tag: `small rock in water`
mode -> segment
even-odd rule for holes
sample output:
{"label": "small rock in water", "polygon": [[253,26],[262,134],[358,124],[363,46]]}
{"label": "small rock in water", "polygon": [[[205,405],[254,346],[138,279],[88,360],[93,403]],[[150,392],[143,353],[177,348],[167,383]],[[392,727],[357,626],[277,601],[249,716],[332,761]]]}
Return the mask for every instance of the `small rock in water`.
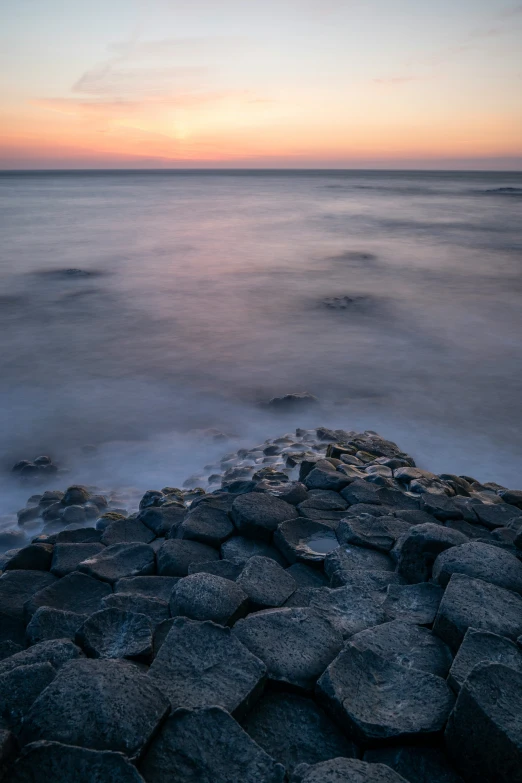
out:
{"label": "small rock in water", "polygon": [[277,412],[290,412],[318,404],[319,401],[317,397],[307,392],[300,392],[285,395],[281,397],[275,397],[270,400],[268,404],[268,407]]}

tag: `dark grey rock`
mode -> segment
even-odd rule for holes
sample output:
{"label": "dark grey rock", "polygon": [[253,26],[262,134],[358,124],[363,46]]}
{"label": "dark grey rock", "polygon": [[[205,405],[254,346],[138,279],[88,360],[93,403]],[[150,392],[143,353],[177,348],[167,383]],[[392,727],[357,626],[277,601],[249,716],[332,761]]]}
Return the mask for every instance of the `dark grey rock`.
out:
{"label": "dark grey rock", "polygon": [[228,538],[234,533],[234,526],[226,511],[218,508],[213,507],[209,504],[199,504],[195,509],[190,511],[176,532],[176,536],[180,538],[197,541],[212,546],[218,547]]}
{"label": "dark grey rock", "polygon": [[412,585],[388,585],[387,594],[382,607],[390,618],[421,625],[430,625],[434,622],[444,591],[441,587],[428,583],[423,582]]}
{"label": "dark grey rock", "polygon": [[491,532],[485,527],[476,523],[471,523],[464,520],[450,520],[445,523],[445,527],[455,530],[462,533],[470,540],[482,539],[483,540],[493,540]]}
{"label": "dark grey rock", "polygon": [[266,664],[269,678],[303,690],[312,690],[317,679],[342,648],[342,636],[327,619],[323,618],[314,610],[307,608],[283,608],[264,611],[254,614],[236,623],[233,633],[249,650]]}
{"label": "dark grey rock", "polygon": [[48,536],[47,539],[47,543],[57,544],[74,543],[90,543],[99,542],[103,533],[104,532],[93,527],[88,528],[80,528],[73,530],[63,530]]}
{"label": "dark grey rock", "polygon": [[157,537],[167,536],[171,534],[173,530],[177,530],[183,521],[187,513],[187,508],[176,504],[159,507],[147,507],[139,512],[138,519],[154,533]]}
{"label": "dark grey rock", "polygon": [[101,602],[104,597],[112,592],[109,585],[80,572],[73,572],[34,594],[25,604],[26,615],[31,618],[38,608],[42,606],[74,612],[80,614],[90,614],[102,608]]}
{"label": "dark grey rock", "polygon": [[250,558],[237,579],[236,583],[246,594],[253,609],[263,609],[282,606],[297,588],[297,584],[291,575],[277,563],[269,558],[257,556]]}
{"label": "dark grey rock", "polygon": [[274,543],[290,563],[301,562],[311,564],[315,564],[320,567],[327,554],[339,546],[339,542],[335,533],[329,526],[317,521],[300,517],[296,519],[287,521],[279,525],[274,535]]}
{"label": "dark grey rock", "polygon": [[474,667],[462,686],[455,707],[449,719],[445,734],[446,744],[455,764],[466,780],[502,783],[522,783],[522,673],[502,664],[493,663]]}
{"label": "dark grey rock", "polygon": [[515,506],[510,505],[506,503],[500,504],[488,504],[476,505],[474,509],[476,515],[480,523],[487,528],[491,530],[500,527],[510,526],[510,523],[522,524],[522,511]]}
{"label": "dark grey rock", "polygon": [[50,571],[58,577],[62,577],[77,570],[81,562],[92,557],[105,549],[103,544],[95,542],[89,543],[58,543],[54,545],[51,567]]}
{"label": "dark grey rock", "polygon": [[4,552],[11,549],[23,547],[27,541],[26,538],[25,533],[20,530],[2,530],[0,533],[0,552]]}
{"label": "dark grey rock", "polygon": [[373,764],[358,760],[339,757],[334,759],[319,763],[312,766],[304,764],[299,767],[291,778],[289,783],[408,783],[405,779],[387,766],[379,763]]}
{"label": "dark grey rock", "polygon": [[177,577],[157,576],[139,576],[137,577],[126,577],[119,580],[115,583],[114,588],[115,593],[125,593],[136,594],[168,602],[173,589],[179,580]]}
{"label": "dark grey rock", "polygon": [[209,546],[200,542],[184,540],[168,539],[160,548],[157,554],[158,574],[162,576],[175,576],[182,577],[188,575],[188,570],[190,565],[196,563],[207,562],[219,559],[219,554],[216,550]]}
{"label": "dark grey rock", "polygon": [[399,538],[392,552],[392,556],[396,559],[398,572],[411,583],[418,583],[430,580],[433,564],[440,553],[454,546],[467,543],[467,537],[458,532],[437,524],[424,524],[412,526],[409,531]]}
{"label": "dark grey rock", "polygon": [[410,529],[410,524],[394,516],[384,516],[368,518],[365,514],[363,517],[348,518],[341,521],[337,530],[337,536],[341,544],[350,544],[386,552],[390,551],[399,537]]}
{"label": "dark grey rock", "polygon": [[443,678],[386,660],[371,650],[362,651],[349,641],[345,648],[323,674],[317,685],[317,694],[323,705],[346,729],[352,738],[364,745],[399,739],[416,738],[438,733],[443,729],[454,702],[454,697]]}
{"label": "dark grey rock", "polygon": [[86,615],[43,606],[35,612],[26,629],[26,637],[29,644],[34,645],[40,642],[56,639],[67,639],[74,640],[76,631],[86,619]]}
{"label": "dark grey rock", "polygon": [[390,557],[384,553],[352,545],[344,545],[328,554],[324,562],[324,571],[331,579],[334,573],[339,572],[368,570],[369,571],[388,571],[393,572],[395,569],[394,564]]}
{"label": "dark grey rock", "polygon": [[340,494],[345,501],[351,506],[359,504],[382,505],[377,494],[378,488],[376,485],[369,483],[363,479],[356,479],[342,490]]}
{"label": "dark grey rock", "polygon": [[106,781],[112,783],[144,783],[143,779],[136,769],[122,753],[108,751],[96,751],[55,742],[42,742],[29,743],[24,749],[10,772],[10,783],[72,783],[102,783]]}
{"label": "dark grey rock", "polygon": [[433,632],[446,642],[454,651],[458,649],[469,627],[494,633],[514,639],[522,633],[522,598],[518,595],[490,583],[455,573],[450,580],[440,605],[433,627]]}
{"label": "dark grey rock", "polygon": [[433,517],[425,511],[414,509],[404,509],[399,511],[395,510],[393,512],[394,515],[407,522],[411,525],[419,525],[429,523],[433,523],[434,521]]}
{"label": "dark grey rock", "polygon": [[295,592],[285,602],[284,606],[292,608],[295,607],[309,607],[312,599],[321,595],[321,589],[329,590],[329,588],[323,586],[307,587],[297,588]]}
{"label": "dark grey rock", "polygon": [[374,764],[383,764],[392,769],[410,783],[463,783],[463,780],[453,767],[446,753],[440,748],[427,745],[408,745],[399,747],[383,748],[378,748],[366,751],[363,759]]}
{"label": "dark grey rock", "polygon": [[17,753],[17,743],[15,737],[6,727],[0,729],[0,775],[4,776],[7,764],[11,761],[12,757]]}
{"label": "dark grey rock", "polygon": [[58,640],[44,641],[11,656],[0,662],[0,675],[22,666],[48,662],[56,669],[68,662],[83,655],[82,651],[74,644],[70,640]]}
{"label": "dark grey rock", "polygon": [[146,508],[153,507],[160,507],[165,503],[167,499],[166,494],[159,490],[147,490],[142,497],[139,504],[139,509],[142,510]]}
{"label": "dark grey rock", "polygon": [[20,571],[8,571],[0,577],[0,640],[9,640],[16,643],[25,644],[25,629],[26,625],[24,608],[25,604],[32,596],[43,588],[51,585],[57,581],[55,576],[47,572],[22,570]]}
{"label": "dark grey rock", "polygon": [[65,744],[102,750],[118,750],[131,757],[137,756],[150,739],[169,709],[168,700],[148,676],[140,673],[133,664],[124,661],[83,659],[69,662],[62,667],[53,681],[34,703],[25,720],[21,736],[22,744],[42,740],[57,741]]}
{"label": "dark grey rock", "polygon": [[[334,569],[336,560],[329,564],[330,578],[330,586],[333,588],[344,586],[356,587],[367,591],[379,593],[386,593],[387,587],[392,584],[397,585],[405,584],[405,580],[398,574],[392,571],[370,570],[363,569],[355,570],[340,567]],[[384,602],[385,595],[381,598]]]}
{"label": "dark grey rock", "polygon": [[79,485],[74,485],[67,488],[61,500],[62,506],[81,505],[87,502],[90,498],[90,493],[86,487]]}
{"label": "dark grey rock", "polygon": [[107,546],[122,543],[136,543],[136,542],[148,544],[155,538],[155,533],[137,518],[128,517],[128,518],[112,521],[104,530],[101,539],[101,543]]}
{"label": "dark grey rock", "polygon": [[126,658],[147,661],[152,657],[152,626],[150,621],[145,615],[126,611],[116,608],[108,608],[95,613],[85,621],[76,633],[76,641],[90,658]]}
{"label": "dark grey rock", "polygon": [[281,397],[274,397],[268,402],[268,406],[276,412],[292,412],[298,410],[305,409],[311,406],[316,406],[319,402],[318,398],[308,392],[298,392],[287,394]]}
{"label": "dark grey rock", "polygon": [[149,545],[138,543],[125,543],[110,545],[97,554],[88,558],[81,563],[78,570],[98,579],[112,584],[125,577],[150,575],[155,572],[155,552]]}
{"label": "dark grey rock", "polygon": [[463,683],[474,667],[479,664],[494,663],[500,663],[522,672],[522,650],[512,641],[496,634],[468,628],[461,645],[451,667],[448,678],[448,682],[454,691],[458,692]]}
{"label": "dark grey rock", "polygon": [[16,643],[9,640],[0,641],[0,661],[1,661],[21,651],[25,648],[21,645]]}
{"label": "dark grey rock", "polygon": [[350,466],[346,466],[347,471],[349,469],[356,471],[353,476],[348,476],[345,472],[337,471],[335,467],[331,463],[326,460],[321,460],[315,464],[313,468],[304,479],[304,483],[308,490],[312,490],[316,489],[340,492],[346,488],[354,480],[357,475],[358,471]]}
{"label": "dark grey rock", "polygon": [[170,618],[164,620],[155,626],[153,634],[153,656],[156,657],[157,653],[164,642],[174,623],[175,618]]}
{"label": "dark grey rock", "polygon": [[110,608],[117,609],[124,612],[132,612],[144,615],[148,618],[152,625],[155,626],[167,619],[170,615],[168,601],[143,595],[136,593],[114,593],[105,597],[102,602],[102,608],[108,609]]}
{"label": "dark grey rock", "polygon": [[242,536],[234,536],[225,542],[221,547],[221,554],[223,558],[237,565],[243,567],[250,558],[254,556],[258,556],[269,557],[284,566],[287,565],[287,560],[276,548],[262,541],[246,538]]}
{"label": "dark grey rock", "polygon": [[339,493],[331,490],[313,490],[308,493],[308,497],[305,501],[298,504],[298,509],[303,517],[308,517],[308,510],[311,509],[335,511],[345,511],[348,507],[348,503]]}
{"label": "dark grey rock", "polygon": [[21,509],[17,513],[17,517],[18,525],[23,526],[35,520],[39,517],[41,509],[37,506],[31,506]]}
{"label": "dark grey rock", "polygon": [[204,621],[209,620],[221,625],[233,625],[236,620],[246,614],[248,605],[248,597],[238,584],[213,574],[203,573],[196,573],[181,579],[174,588],[170,600],[170,612],[173,617],[187,617],[194,620]]}
{"label": "dark grey rock", "polygon": [[18,667],[0,675],[0,715],[15,732],[19,730],[24,717],[36,699],[55,677],[56,671],[49,662],[42,662]]}
{"label": "dark grey rock", "polygon": [[322,588],[315,591],[310,597],[309,604],[310,608],[315,609],[321,617],[329,620],[334,628],[346,639],[358,632],[385,622],[388,618],[382,607],[382,599],[377,598],[375,593],[364,591],[356,587],[345,586],[336,589]]}
{"label": "dark grey rock", "polygon": [[65,525],[73,524],[85,524],[86,518],[86,514],[83,506],[79,505],[72,505],[67,507],[63,510],[62,517],[61,517]]}
{"label": "dark grey rock", "polygon": [[502,490],[499,494],[505,503],[512,505],[522,510],[522,490],[511,490]]}
{"label": "dark grey rock", "polygon": [[189,575],[195,573],[207,573],[212,574],[235,582],[243,567],[228,560],[216,560],[214,561],[200,563],[196,563],[189,565]]}
{"label": "dark grey rock", "polygon": [[197,710],[179,709],[167,720],[153,740],[140,766],[141,771],[146,780],[156,783],[170,783],[177,780],[186,783],[262,783],[282,783],[285,773],[283,767],[275,761],[247,735],[230,715],[219,707],[214,706]]}
{"label": "dark grey rock", "polygon": [[53,547],[45,543],[33,543],[20,549],[11,557],[7,561],[3,567],[3,571],[16,570],[49,571],[51,564],[53,553]]}
{"label": "dark grey rock", "polygon": [[498,547],[479,542],[469,542],[442,552],[437,558],[433,566],[433,579],[444,588],[454,573],[464,574],[472,578],[480,579],[518,593],[522,593],[522,563],[514,556]]}
{"label": "dark grey rock", "polygon": [[320,571],[303,563],[296,563],[287,568],[287,571],[293,578],[299,588],[304,587],[319,587],[328,585],[328,581],[324,574]]}
{"label": "dark grey rock", "polygon": [[352,742],[348,740],[324,712],[312,699],[291,693],[268,691],[257,703],[243,722],[243,727],[250,737],[272,757],[286,768],[290,774],[301,763],[313,764],[340,756],[347,757],[358,757],[357,749]]}
{"label": "dark grey rock", "polygon": [[283,501],[295,506],[306,501],[309,494],[304,484],[298,481],[286,481],[276,485],[274,482],[267,483],[261,482],[257,484],[256,491],[265,490],[265,489]]}
{"label": "dark grey rock", "polygon": [[250,652],[228,629],[211,622],[198,622],[183,618],[177,618],[162,644],[149,670],[149,675],[170,700],[173,709],[184,707],[196,709],[218,704],[232,714],[243,714],[258,697],[262,691],[266,676],[266,668],[262,661]]}
{"label": "dark grey rock", "polygon": [[252,538],[269,541],[273,533],[280,523],[298,517],[298,512],[294,506],[266,493],[253,492],[236,497],[231,509],[231,517],[240,535]]}
{"label": "dark grey rock", "polygon": [[430,514],[440,521],[444,521],[454,519],[463,519],[463,513],[460,507],[450,498],[446,495],[442,494],[436,494],[428,492],[421,496],[421,509]]}

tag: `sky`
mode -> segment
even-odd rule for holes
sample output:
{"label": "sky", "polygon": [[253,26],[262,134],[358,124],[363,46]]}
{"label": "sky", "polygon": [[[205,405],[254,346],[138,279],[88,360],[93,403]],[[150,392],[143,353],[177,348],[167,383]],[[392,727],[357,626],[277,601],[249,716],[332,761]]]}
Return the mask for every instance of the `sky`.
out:
{"label": "sky", "polygon": [[0,169],[235,167],[248,168],[418,168],[522,170],[522,3],[508,0],[89,0],[5,0],[0,9]]}

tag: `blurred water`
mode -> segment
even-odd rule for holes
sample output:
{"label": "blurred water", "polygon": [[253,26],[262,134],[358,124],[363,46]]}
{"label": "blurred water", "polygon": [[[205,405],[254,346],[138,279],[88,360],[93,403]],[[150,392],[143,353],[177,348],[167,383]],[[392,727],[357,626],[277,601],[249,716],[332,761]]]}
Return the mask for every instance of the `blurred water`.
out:
{"label": "blurred water", "polygon": [[[522,174],[379,172],[37,172],[0,174],[0,224],[2,243],[0,266],[0,416],[2,465],[48,452],[64,464],[75,460],[81,478],[80,446],[87,442],[102,446],[95,473],[143,486],[161,486],[198,468],[217,448],[189,433],[194,428],[217,427],[248,441],[309,423],[373,429],[396,440],[429,469],[461,472],[522,487],[522,337]],[[258,404],[275,395],[305,390],[317,395],[324,405],[319,413],[281,419],[261,410]],[[71,267],[89,274],[65,273]]]}

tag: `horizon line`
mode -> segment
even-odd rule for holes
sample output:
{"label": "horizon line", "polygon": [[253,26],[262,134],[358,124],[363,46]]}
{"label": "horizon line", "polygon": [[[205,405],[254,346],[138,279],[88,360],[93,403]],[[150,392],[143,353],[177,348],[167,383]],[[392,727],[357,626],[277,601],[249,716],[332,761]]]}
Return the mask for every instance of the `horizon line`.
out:
{"label": "horizon line", "polygon": [[159,167],[147,168],[143,167],[63,168],[24,168],[0,169],[0,175],[11,174],[70,174],[123,173],[127,172],[138,173],[180,174],[187,173],[247,173],[251,172],[268,173],[358,173],[373,172],[396,173],[415,173],[440,174],[448,173],[485,174],[522,174],[522,169],[497,169],[479,168],[475,169],[455,168],[397,168],[375,167],[368,168],[328,167],[302,167],[298,168],[290,167],[210,167]]}

